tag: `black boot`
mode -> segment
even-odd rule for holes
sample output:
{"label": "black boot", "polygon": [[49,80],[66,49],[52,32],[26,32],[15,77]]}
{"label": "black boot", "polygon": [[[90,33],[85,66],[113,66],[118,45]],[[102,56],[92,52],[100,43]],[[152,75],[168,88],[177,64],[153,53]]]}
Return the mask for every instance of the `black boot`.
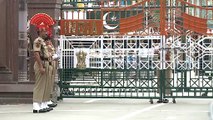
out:
{"label": "black boot", "polygon": [[55,103],[51,103],[53,104],[48,104],[49,107],[53,107],[52,108],[57,106],[57,104]]}
{"label": "black boot", "polygon": [[169,100],[167,99],[163,99],[163,103],[169,103]]}
{"label": "black boot", "polygon": [[159,103],[163,103],[163,101],[164,100],[160,99],[156,102]]}
{"label": "black boot", "polygon": [[49,108],[45,108],[48,112],[54,109],[51,107],[47,107]]}
{"label": "black boot", "polygon": [[159,103],[168,103],[170,101],[167,99],[160,99],[156,102]]}
{"label": "black boot", "polygon": [[43,113],[48,112],[48,111],[44,109],[39,109],[41,110],[33,110],[33,113]]}

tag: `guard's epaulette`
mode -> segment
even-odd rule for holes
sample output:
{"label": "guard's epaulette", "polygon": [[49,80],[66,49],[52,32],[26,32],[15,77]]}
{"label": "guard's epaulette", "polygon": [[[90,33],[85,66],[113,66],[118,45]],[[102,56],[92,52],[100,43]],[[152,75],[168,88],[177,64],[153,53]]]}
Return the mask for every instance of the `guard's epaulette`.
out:
{"label": "guard's epaulette", "polygon": [[38,39],[38,42],[41,43],[41,41],[42,40]]}
{"label": "guard's epaulette", "polygon": [[34,42],[37,48],[39,48],[42,43],[42,40],[38,38],[34,41]]}
{"label": "guard's epaulette", "polygon": [[34,42],[37,43],[41,43],[43,41],[41,39],[37,38],[37,40],[36,38]]}

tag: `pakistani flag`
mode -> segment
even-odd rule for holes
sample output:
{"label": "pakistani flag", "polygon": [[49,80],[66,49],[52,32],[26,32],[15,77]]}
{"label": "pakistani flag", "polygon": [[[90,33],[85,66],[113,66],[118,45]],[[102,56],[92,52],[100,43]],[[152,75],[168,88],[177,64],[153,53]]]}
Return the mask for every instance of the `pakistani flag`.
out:
{"label": "pakistani flag", "polygon": [[120,28],[119,23],[120,25],[120,19],[122,18],[126,18],[137,15],[137,14],[143,12],[140,10],[141,11],[136,10],[138,11],[102,11],[103,13],[103,17],[101,18],[101,11],[92,11],[88,11],[86,17],[87,15],[87,19],[99,19],[103,19],[103,22],[104,30],[108,32],[118,32]]}

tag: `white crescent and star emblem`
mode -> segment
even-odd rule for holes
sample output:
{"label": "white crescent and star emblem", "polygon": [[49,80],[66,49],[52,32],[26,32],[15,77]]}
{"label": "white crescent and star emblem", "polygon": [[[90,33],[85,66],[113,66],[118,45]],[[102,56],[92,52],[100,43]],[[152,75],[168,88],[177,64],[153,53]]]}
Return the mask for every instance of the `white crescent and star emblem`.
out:
{"label": "white crescent and star emblem", "polygon": [[[119,26],[117,25],[113,27],[108,25],[106,20],[107,16],[112,12],[108,12],[104,14],[103,19],[103,24],[106,29],[111,30],[115,29]],[[117,20],[116,19],[116,17],[114,16],[110,19],[113,21]]]}

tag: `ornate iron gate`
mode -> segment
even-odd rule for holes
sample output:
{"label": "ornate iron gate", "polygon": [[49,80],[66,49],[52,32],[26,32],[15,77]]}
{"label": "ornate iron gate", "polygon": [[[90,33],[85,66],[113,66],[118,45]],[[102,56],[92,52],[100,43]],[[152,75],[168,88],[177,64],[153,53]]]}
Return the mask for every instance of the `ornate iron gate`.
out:
{"label": "ornate iron gate", "polygon": [[182,0],[141,0],[135,1],[121,0],[117,0],[83,1],[74,2],[67,0],[62,7],[62,20],[60,21],[61,31],[60,46],[61,50],[60,69],[59,68],[60,78],[59,84],[61,92],[59,98],[72,97],[85,97],[118,98],[144,98],[151,99],[151,104],[153,99],[193,97],[212,98],[213,96],[212,84],[213,54],[213,46],[212,27],[213,29],[212,1],[205,0],[205,2],[193,0],[184,1]]}
{"label": "ornate iron gate", "polygon": [[[99,38],[91,38],[90,44],[87,39],[83,42],[79,42],[79,38],[75,38],[71,37],[61,38],[62,50],[61,66],[60,73],[61,77],[60,82],[62,92],[61,97],[102,97],[125,98],[160,98],[160,94],[157,94],[158,88],[157,83],[156,70],[159,69],[160,60],[155,56],[159,56],[154,53],[151,43],[158,41],[155,45],[159,45],[162,38],[159,36],[151,37],[133,37],[129,38],[124,36],[120,37],[116,36],[116,38],[104,38],[103,36]],[[85,68],[78,68],[78,64],[82,65],[78,59],[82,59],[81,55],[85,54]],[[89,47],[79,48],[79,46],[88,46]],[[65,49],[70,47],[72,45],[73,48]]]}

